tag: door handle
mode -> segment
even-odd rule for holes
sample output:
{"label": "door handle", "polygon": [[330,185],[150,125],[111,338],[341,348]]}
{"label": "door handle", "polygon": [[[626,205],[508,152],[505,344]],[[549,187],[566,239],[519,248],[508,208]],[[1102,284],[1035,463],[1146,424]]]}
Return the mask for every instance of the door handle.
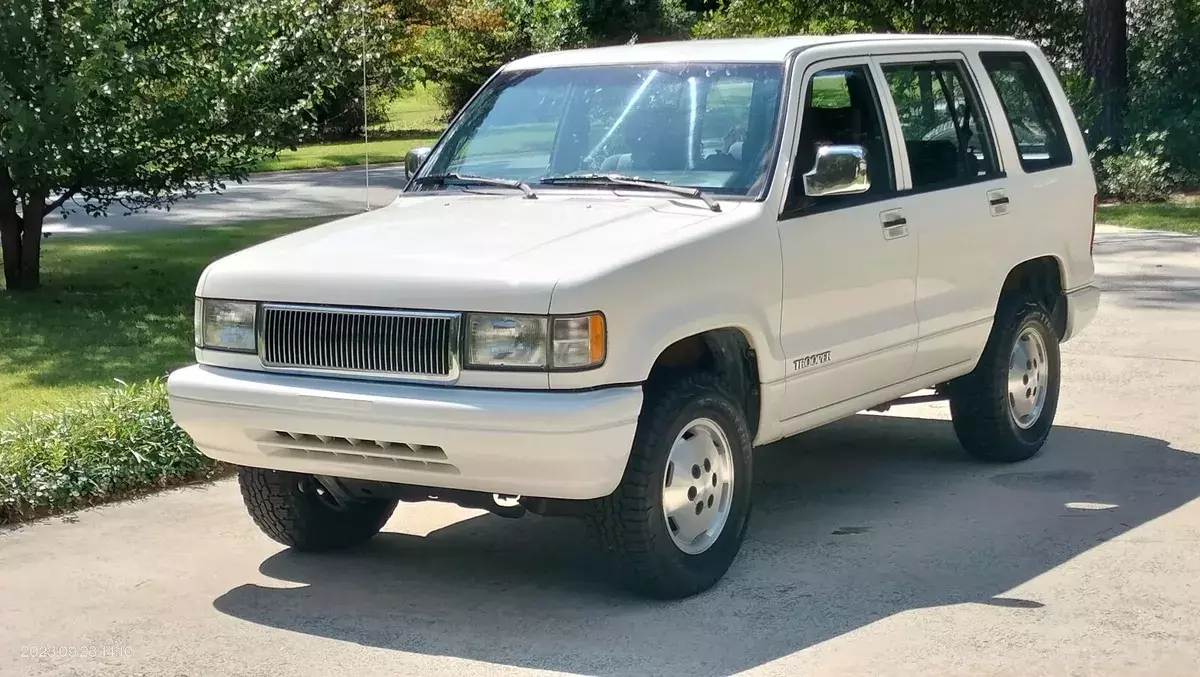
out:
{"label": "door handle", "polygon": [[907,221],[900,209],[894,209],[885,211],[880,213],[880,220],[885,239],[890,240],[905,237],[909,234],[907,225]]}
{"label": "door handle", "polygon": [[1004,216],[1009,213],[1010,206],[1010,200],[1002,189],[994,189],[986,192],[986,196],[989,202],[990,213],[994,217]]}

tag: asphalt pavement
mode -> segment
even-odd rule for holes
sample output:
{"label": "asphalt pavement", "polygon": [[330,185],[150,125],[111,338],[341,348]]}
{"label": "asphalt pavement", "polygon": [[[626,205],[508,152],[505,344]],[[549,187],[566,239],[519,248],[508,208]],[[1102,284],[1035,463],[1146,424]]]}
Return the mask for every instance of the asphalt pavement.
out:
{"label": "asphalt pavement", "polygon": [[278,547],[250,524],[233,481],[177,490],[0,532],[0,675],[515,675],[565,673],[604,675],[1188,675],[1196,675],[1200,655],[1200,238],[1102,228],[1096,246],[1099,282],[1106,292],[1096,322],[1064,348],[1062,397],[1056,426],[1042,455],[1014,466],[980,465],[960,453],[942,403],[895,409],[885,415],[863,415],[760,449],[756,457],[755,508],[743,553],[717,588],[687,601],[661,603],[632,598],[606,580],[580,525],[570,520],[509,520],[439,504],[402,505],[382,535],[355,551],[305,556]]}
{"label": "asphalt pavement", "polygon": [[47,217],[45,231],[54,234],[87,234],[113,232],[127,232],[197,226],[248,220],[338,215],[359,212],[370,208],[379,208],[392,202],[406,183],[402,166],[386,165],[365,170],[361,167],[341,169],[254,174],[243,184],[230,183],[222,193],[202,195],[174,203],[169,210],[153,210],[127,215],[115,204],[107,217],[90,217],[79,204],[68,203],[74,212],[65,220],[57,214]]}

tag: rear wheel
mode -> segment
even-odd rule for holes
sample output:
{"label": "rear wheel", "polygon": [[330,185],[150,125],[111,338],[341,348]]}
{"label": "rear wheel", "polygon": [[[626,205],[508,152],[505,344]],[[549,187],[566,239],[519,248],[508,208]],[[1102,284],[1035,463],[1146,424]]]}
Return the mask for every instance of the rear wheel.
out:
{"label": "rear wheel", "polygon": [[314,476],[257,468],[239,467],[238,478],[245,506],[258,527],[275,541],[300,551],[324,551],[349,547],[366,541],[378,533],[391,516],[397,504],[394,499],[348,500],[336,498]]}
{"label": "rear wheel", "polygon": [[724,575],[736,556],[744,538],[751,506],[750,491],[752,477],[751,436],[742,410],[714,376],[700,373],[649,388],[623,481],[612,495],[596,501],[588,517],[591,528],[621,579],[631,590],[651,597],[673,599],[691,596],[710,588]]}
{"label": "rear wheel", "polygon": [[963,447],[974,456],[987,461],[1010,462],[1025,460],[1037,454],[1048,436],[1056,413],[1059,393],[1060,369],[1059,343],[1050,315],[1043,305],[1027,297],[1013,296],[1002,299],[992,332],[979,363],[972,373],[954,382],[950,390],[950,405],[955,431]]}

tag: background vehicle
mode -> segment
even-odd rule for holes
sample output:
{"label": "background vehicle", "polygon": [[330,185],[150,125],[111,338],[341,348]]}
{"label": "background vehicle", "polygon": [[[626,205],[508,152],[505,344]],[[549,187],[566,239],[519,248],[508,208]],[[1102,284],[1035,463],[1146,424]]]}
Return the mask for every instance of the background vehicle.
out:
{"label": "background vehicle", "polygon": [[431,151],[411,155],[412,183],[393,205],[257,246],[211,265],[197,287],[197,365],[172,374],[169,385],[174,416],[207,455],[241,465],[240,480],[250,514],[267,534],[292,548],[318,550],[362,543],[383,527],[399,500],[448,500],[513,516],[526,512],[584,516],[621,576],[636,590],[658,597],[683,597],[707,589],[723,576],[741,547],[751,511],[752,448],[930,387],[948,400],[965,450],[987,461],[1019,461],[1038,453],[1054,420],[1060,379],[1058,346],[1088,324],[1098,306],[1091,255],[1095,187],[1084,145],[1062,90],[1036,46],[1006,38],[843,36],[669,43],[535,55],[507,65],[474,97]]}

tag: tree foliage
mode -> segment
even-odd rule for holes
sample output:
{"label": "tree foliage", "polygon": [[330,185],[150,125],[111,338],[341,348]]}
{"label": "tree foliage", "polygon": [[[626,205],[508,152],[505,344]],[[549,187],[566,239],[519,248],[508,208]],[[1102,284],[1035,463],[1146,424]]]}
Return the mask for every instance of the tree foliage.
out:
{"label": "tree foliage", "polygon": [[840,0],[728,0],[719,10],[710,12],[696,25],[695,34],[704,37],[722,37],[756,35],[829,34],[859,32],[902,32],[969,33],[1015,35],[1037,41],[1053,57],[1074,57],[1078,55],[1081,36],[1080,9],[1074,3],[1057,0],[1012,0],[1008,2],[989,0],[862,0],[858,2],[844,2]]}
{"label": "tree foliage", "polygon": [[626,0],[419,0],[405,10],[417,41],[417,62],[427,78],[442,83],[448,110],[457,111],[495,70],[507,61],[531,53],[574,48],[588,45],[619,44],[634,41],[687,36],[694,14],[679,0],[653,0],[642,2]]}
{"label": "tree foliage", "polygon": [[[335,52],[331,57],[342,69],[336,76],[332,85],[314,107],[311,137],[324,140],[340,140],[361,136],[365,125],[384,120],[386,104],[403,89],[414,84],[419,74],[416,55],[417,46],[411,21],[420,15],[420,4],[379,0],[354,0],[341,11],[328,13],[327,34],[342,38],[329,43]],[[364,99],[364,74],[368,80]]]}
{"label": "tree foliage", "polygon": [[1163,158],[1170,163],[1174,183],[1194,186],[1200,182],[1200,95],[1200,0],[1165,0],[1155,3],[1136,3],[1131,27],[1130,48],[1131,82],[1129,116],[1126,122],[1130,136],[1163,133],[1166,141],[1159,146]]}
{"label": "tree foliage", "polygon": [[222,188],[224,181],[241,179],[261,158],[293,143],[311,122],[313,107],[347,69],[341,61],[346,38],[337,17],[347,9],[342,3],[317,0],[75,0],[9,0],[0,11],[0,219],[6,283],[10,290],[37,287],[43,217],[53,212],[80,209],[95,215],[117,208],[127,212],[170,205],[171,201]]}

